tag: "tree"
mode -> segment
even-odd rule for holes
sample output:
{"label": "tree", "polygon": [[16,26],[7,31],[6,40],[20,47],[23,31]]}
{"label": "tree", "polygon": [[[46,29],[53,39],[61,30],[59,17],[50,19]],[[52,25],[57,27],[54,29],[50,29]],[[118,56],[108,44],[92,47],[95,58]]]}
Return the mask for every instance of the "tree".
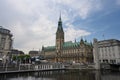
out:
{"label": "tree", "polygon": [[12,60],[17,61],[21,63],[26,63],[27,62],[28,64],[30,57],[30,55],[21,55],[17,56],[13,56]]}

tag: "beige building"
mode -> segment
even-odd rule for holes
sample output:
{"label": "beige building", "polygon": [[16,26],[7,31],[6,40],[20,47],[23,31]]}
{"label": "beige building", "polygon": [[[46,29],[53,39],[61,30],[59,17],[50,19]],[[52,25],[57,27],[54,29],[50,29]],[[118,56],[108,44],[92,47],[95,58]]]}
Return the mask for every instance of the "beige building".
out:
{"label": "beige building", "polygon": [[31,57],[39,56],[39,51],[31,50],[33,51],[29,51],[30,58]]}
{"label": "beige building", "polygon": [[85,63],[89,63],[93,62],[93,50],[92,52],[93,48],[92,43],[89,43],[85,40],[81,39],[80,42],[76,42],[75,40],[75,42],[69,41],[65,42],[64,37],[64,31],[62,25],[61,17],[60,17],[58,22],[58,26],[56,34],[56,45],[54,46],[42,47],[42,53],[45,57],[47,60],[54,62],[70,62]]}
{"label": "beige building", "polygon": [[10,31],[11,30],[5,29],[0,26],[0,59],[2,60],[6,58],[7,58],[7,57],[9,54],[11,50],[12,46],[12,35]]}

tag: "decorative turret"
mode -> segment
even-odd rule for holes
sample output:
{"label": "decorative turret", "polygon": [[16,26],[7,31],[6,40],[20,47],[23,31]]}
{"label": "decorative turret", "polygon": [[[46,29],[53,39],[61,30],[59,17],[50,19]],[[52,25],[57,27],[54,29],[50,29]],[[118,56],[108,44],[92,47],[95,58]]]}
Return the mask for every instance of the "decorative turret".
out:
{"label": "decorative turret", "polygon": [[87,42],[86,38],[85,41],[86,42]]}
{"label": "decorative turret", "polygon": [[82,39],[81,37],[80,43],[84,43],[83,37]]}

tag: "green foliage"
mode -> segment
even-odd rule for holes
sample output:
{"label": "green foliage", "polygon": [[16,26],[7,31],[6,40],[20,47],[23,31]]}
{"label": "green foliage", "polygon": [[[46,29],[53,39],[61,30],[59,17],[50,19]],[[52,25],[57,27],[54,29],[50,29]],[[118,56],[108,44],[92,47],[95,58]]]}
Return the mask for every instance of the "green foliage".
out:
{"label": "green foliage", "polygon": [[18,59],[16,57],[18,56],[13,56],[12,59],[14,60]]}
{"label": "green foliage", "polygon": [[13,56],[13,58],[11,59],[15,60],[19,60],[30,59],[30,55],[21,55],[17,56]]}

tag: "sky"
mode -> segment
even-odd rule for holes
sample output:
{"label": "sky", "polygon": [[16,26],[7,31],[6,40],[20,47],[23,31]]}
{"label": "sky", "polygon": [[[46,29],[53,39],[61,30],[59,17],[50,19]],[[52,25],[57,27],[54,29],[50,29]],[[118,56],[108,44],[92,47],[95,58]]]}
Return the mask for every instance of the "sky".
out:
{"label": "sky", "polygon": [[95,38],[99,39],[97,40],[112,39],[116,39],[120,40],[120,0],[0,0],[0,25],[4,28],[9,29],[13,35],[13,48],[21,50],[27,53],[31,50],[41,50],[42,46],[51,46],[55,45],[55,36],[58,25],[58,21],[61,13],[62,20],[64,32],[65,34],[65,41],[76,41],[80,41],[81,37],[85,40],[85,39],[89,41],[87,42],[92,42],[94,37]]}

